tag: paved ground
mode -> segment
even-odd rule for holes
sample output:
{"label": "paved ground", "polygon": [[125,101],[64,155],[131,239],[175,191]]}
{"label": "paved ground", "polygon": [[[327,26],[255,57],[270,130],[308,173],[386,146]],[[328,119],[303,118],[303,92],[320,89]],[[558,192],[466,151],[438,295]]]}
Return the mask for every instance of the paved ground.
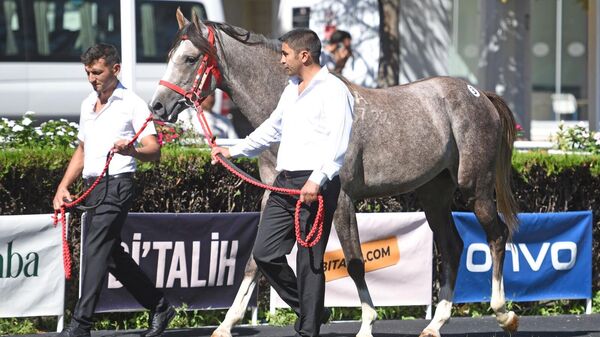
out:
{"label": "paved ground", "polygon": [[[548,317],[530,316],[521,318],[519,332],[512,337],[600,337],[600,314],[575,316],[571,315]],[[509,335],[502,332],[496,323],[494,318],[487,317],[485,318],[453,318],[441,331],[443,337],[501,337]],[[416,337],[427,324],[427,320],[420,319],[401,321],[397,320],[377,321],[374,328],[374,337]],[[244,326],[233,329],[233,336],[278,337],[293,336],[293,330],[291,326],[280,327],[262,326]],[[359,328],[359,322],[334,322],[324,326],[321,331],[321,337],[331,337],[354,336]],[[164,337],[192,337],[209,336],[214,328],[196,328],[192,329],[168,330]],[[94,331],[91,337],[114,337],[139,336],[140,331]],[[50,337],[56,334],[45,334]]]}

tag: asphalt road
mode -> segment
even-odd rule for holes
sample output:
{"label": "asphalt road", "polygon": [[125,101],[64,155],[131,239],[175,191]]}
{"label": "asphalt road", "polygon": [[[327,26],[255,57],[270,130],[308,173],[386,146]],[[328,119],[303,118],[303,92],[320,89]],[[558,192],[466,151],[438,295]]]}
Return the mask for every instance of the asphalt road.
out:
{"label": "asphalt road", "polygon": [[[578,316],[570,315],[547,317],[533,316],[521,317],[519,332],[512,337],[600,337],[600,314]],[[493,317],[483,318],[454,318],[441,329],[442,337],[485,337],[492,336],[497,337],[510,336],[500,329]],[[374,337],[417,337],[423,328],[428,324],[428,320],[418,319],[416,320],[394,320],[376,321],[374,328]],[[279,337],[293,336],[294,332],[292,326],[277,327],[263,325],[259,326],[242,326],[234,328],[232,332],[232,336]],[[354,336],[359,329],[360,322],[333,322],[323,326],[321,330],[321,337],[331,337]],[[210,336],[215,327],[168,330],[163,336],[168,337],[191,337]],[[92,337],[112,337],[139,336],[140,331],[93,331]],[[48,333],[41,335],[29,335],[38,337],[43,336],[54,337],[56,333]]]}

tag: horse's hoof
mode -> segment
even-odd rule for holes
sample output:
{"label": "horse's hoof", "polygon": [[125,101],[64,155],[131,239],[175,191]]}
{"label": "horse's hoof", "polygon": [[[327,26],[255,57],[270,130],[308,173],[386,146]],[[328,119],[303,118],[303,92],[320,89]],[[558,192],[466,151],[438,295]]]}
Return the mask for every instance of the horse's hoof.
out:
{"label": "horse's hoof", "polygon": [[211,337],[232,337],[231,332],[227,330],[223,329],[216,329],[211,335]]}
{"label": "horse's hoof", "polygon": [[503,325],[502,323],[501,325],[502,329],[507,332],[512,334],[512,333],[516,332],[519,326],[519,316],[517,315],[512,311],[511,311],[507,313],[507,318]]}
{"label": "horse's hoof", "polygon": [[359,331],[356,336],[357,337],[373,337],[372,333],[371,332],[363,331]]}
{"label": "horse's hoof", "polygon": [[419,336],[420,337],[441,337],[438,331],[437,331],[430,329],[424,329]]}

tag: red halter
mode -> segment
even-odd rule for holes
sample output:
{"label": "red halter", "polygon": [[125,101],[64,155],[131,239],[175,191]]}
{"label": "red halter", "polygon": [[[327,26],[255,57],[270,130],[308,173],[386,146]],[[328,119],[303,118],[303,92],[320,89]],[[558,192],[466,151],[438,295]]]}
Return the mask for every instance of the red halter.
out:
{"label": "red halter", "polygon": [[[192,105],[199,105],[206,97],[201,96],[206,87],[211,82],[206,80],[211,76],[217,81],[217,85],[221,83],[222,76],[218,68],[218,65],[216,59],[210,57],[206,52],[203,57],[193,84],[190,90],[188,91],[170,82],[162,80],[159,81],[159,85],[162,85],[182,95]],[[215,36],[213,28],[207,25],[208,33],[208,41],[211,47],[215,49]],[[187,40],[189,36],[183,35],[181,40]]]}

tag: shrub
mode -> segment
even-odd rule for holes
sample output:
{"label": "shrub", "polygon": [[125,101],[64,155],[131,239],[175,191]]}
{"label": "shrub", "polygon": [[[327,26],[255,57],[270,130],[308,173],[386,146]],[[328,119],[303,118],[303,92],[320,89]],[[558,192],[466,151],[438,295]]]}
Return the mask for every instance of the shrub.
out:
{"label": "shrub", "polygon": [[562,121],[559,125],[559,129],[554,138],[557,145],[558,149],[565,151],[579,151],[593,153],[600,153],[600,132],[589,131],[585,125],[580,124],[570,127],[566,127]]}
{"label": "shrub", "polygon": [[[210,156],[207,149],[164,146],[161,162],[157,164],[144,163],[140,166],[135,178],[141,188],[132,210],[134,212],[212,212],[259,211],[262,190],[242,182],[219,166],[210,165]],[[600,155],[551,155],[538,153],[515,153],[513,160],[514,190],[521,212],[557,212],[575,210],[592,210],[594,214],[593,243],[593,275],[598,275],[600,263],[600,193]],[[73,151],[69,148],[20,148],[0,152],[0,214],[35,214],[51,212],[51,200]],[[420,207],[413,193],[392,197],[362,200],[356,203],[357,210],[363,212],[419,211]],[[582,301],[547,301],[531,303],[515,303],[511,304],[519,313],[534,314],[579,313],[583,310]],[[97,327],[130,328],[147,320],[143,313],[115,313],[98,316],[102,323]],[[181,319],[181,324],[217,324],[225,311],[187,313]],[[393,307],[389,308],[378,308],[380,316],[388,319],[397,318],[422,317],[424,310],[420,308]],[[79,213],[72,218],[69,236],[74,239],[70,242],[74,261],[74,275],[77,275],[79,250]],[[455,306],[454,310],[456,315],[475,316],[490,314],[488,303]],[[263,279],[259,284],[259,302],[261,317],[268,311],[268,288]],[[77,279],[67,282],[67,311],[73,308],[77,294]],[[335,319],[350,319],[359,317],[358,309],[334,309]],[[259,177],[255,160],[238,160],[237,164],[253,176]],[[454,210],[468,210],[458,193],[452,206]],[[600,279],[596,276],[593,280],[593,289],[597,300],[600,295]],[[23,320],[0,320],[0,327],[10,327]],[[273,321],[281,323],[289,322],[289,315],[282,311],[283,317],[272,317]],[[31,323],[39,330],[48,330],[48,321]],[[80,191],[81,185],[76,183],[72,191]],[[439,268],[441,261],[436,256],[435,267]],[[433,296],[437,296],[436,285]]]}
{"label": "shrub", "polygon": [[52,120],[42,123],[38,126],[34,126],[35,117],[35,113],[31,111],[27,111],[23,117],[16,121],[5,118],[0,119],[0,147],[5,149],[37,146],[50,147],[76,147],[77,141],[78,123],[70,123],[64,119],[57,121]]}

